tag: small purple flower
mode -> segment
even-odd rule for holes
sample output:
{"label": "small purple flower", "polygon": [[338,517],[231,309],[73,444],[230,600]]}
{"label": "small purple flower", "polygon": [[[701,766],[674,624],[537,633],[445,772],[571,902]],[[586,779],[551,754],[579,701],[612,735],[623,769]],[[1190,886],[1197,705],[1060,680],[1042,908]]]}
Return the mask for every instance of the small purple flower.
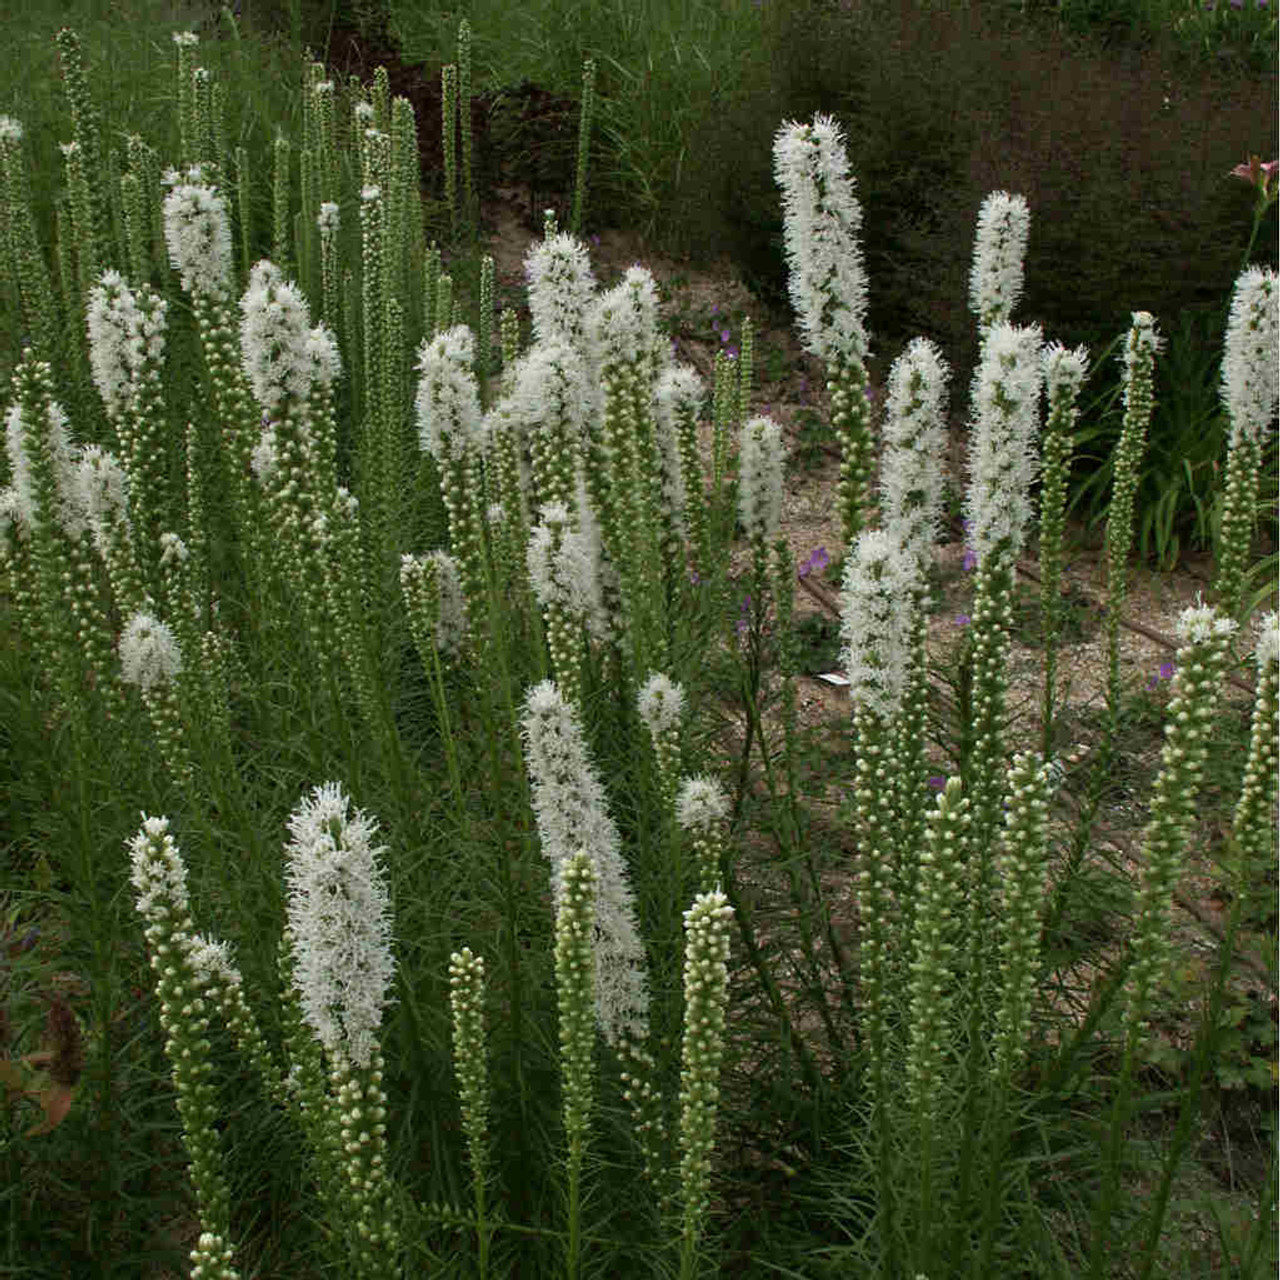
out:
{"label": "small purple flower", "polygon": [[964,553],[962,567],[965,572],[971,572],[976,568],[977,562],[976,552],[971,548],[966,547]]}
{"label": "small purple flower", "polygon": [[594,234],[590,237],[592,245],[599,246],[600,244],[600,238],[598,234]]}
{"label": "small purple flower", "polygon": [[1166,662],[1161,664],[1159,671],[1160,678],[1164,680],[1168,680],[1172,679],[1176,668],[1174,663],[1170,662]]}
{"label": "small purple flower", "polygon": [[724,344],[728,343],[731,335],[730,330],[726,328],[720,331],[720,339],[723,345]]}
{"label": "small purple flower", "polygon": [[961,628],[968,626],[972,620],[968,614],[958,614],[954,621],[954,625]]}
{"label": "small purple flower", "polygon": [[717,302],[713,302],[711,306],[711,313],[713,316],[718,314],[719,310],[719,306]]}
{"label": "small purple flower", "polygon": [[928,786],[932,789],[939,791],[945,790],[946,784],[946,778],[939,775],[935,775],[928,778]]}
{"label": "small purple flower", "polygon": [[830,559],[825,547],[820,546],[813,551],[808,558],[797,570],[798,577],[803,578],[814,572],[819,572],[830,565]]}
{"label": "small purple flower", "polygon": [[696,586],[700,585],[702,580],[696,569],[691,568],[689,571],[689,580],[692,586]]}
{"label": "small purple flower", "polygon": [[730,359],[736,359],[738,356],[738,347],[730,345],[727,349],[727,353]]}

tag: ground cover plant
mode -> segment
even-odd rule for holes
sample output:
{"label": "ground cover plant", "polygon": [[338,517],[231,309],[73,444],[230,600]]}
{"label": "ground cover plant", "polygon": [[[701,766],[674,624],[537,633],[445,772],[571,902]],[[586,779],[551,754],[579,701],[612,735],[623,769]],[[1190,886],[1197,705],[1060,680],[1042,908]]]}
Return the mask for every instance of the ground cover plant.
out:
{"label": "ground cover plant", "polygon": [[[759,141],[773,165],[796,328],[825,376],[841,542],[799,564],[779,534],[787,447],[779,422],[758,409],[752,324],[727,318],[710,384],[673,356],[656,281],[641,264],[598,282],[581,219],[590,205],[591,94],[581,111],[576,196],[525,259],[527,319],[495,301],[494,262],[476,245],[466,25],[444,78],[443,206],[425,211],[416,119],[382,73],[340,82],[309,58],[297,70],[286,131],[232,147],[230,100],[189,32],[170,42],[177,111],[165,146],[129,140],[114,165],[75,31],[55,36],[70,135],[57,182],[19,118],[0,117],[8,384],[1,532],[4,596],[6,1266],[35,1274],[350,1275],[1117,1275],[1196,1274],[1194,1256],[1169,1229],[1208,1094],[1262,1033],[1233,982],[1243,934],[1273,927],[1279,633],[1252,553],[1262,455],[1274,434],[1278,383],[1276,274],[1246,263],[1229,298],[1220,390],[1225,429],[1216,571],[1205,602],[1185,611],[1164,689],[1126,690],[1116,658],[1163,337],[1152,314],[1137,311],[1110,358],[1123,406],[1106,519],[1108,682],[1085,759],[1065,757],[1055,664],[1076,603],[1060,591],[1068,484],[1090,354],[1016,322],[1032,208],[1002,190],[982,202],[967,299],[978,337],[963,492],[953,495],[972,590],[950,663],[930,662],[923,640],[934,548],[943,529],[945,418],[956,380],[936,344],[920,337],[872,384],[861,210],[842,132],[830,116],[778,121]],[[843,775],[842,815],[826,826],[805,802],[811,748],[797,716],[797,675],[830,640],[795,622],[796,586],[827,574],[838,588],[840,657],[852,711],[815,767]],[[1222,864],[1229,922],[1219,945],[1190,973],[1170,938],[1180,870],[1202,842]],[[1274,1270],[1274,1157],[1203,1263],[1242,1276]],[[1100,820],[1105,792],[1154,719],[1153,766],[1129,782],[1144,806],[1136,867],[1109,868]],[[1014,629],[1034,628],[1044,679],[1031,717],[1014,714],[1007,667]],[[1034,614],[1017,603],[1014,567],[1034,536],[1042,591]],[[1275,169],[1243,165],[1261,217],[1275,203]],[[1189,989],[1197,1005],[1175,1054],[1162,1029]],[[1244,714],[1223,709],[1228,677],[1250,690]],[[1220,830],[1196,822],[1208,794],[1219,794]]]}

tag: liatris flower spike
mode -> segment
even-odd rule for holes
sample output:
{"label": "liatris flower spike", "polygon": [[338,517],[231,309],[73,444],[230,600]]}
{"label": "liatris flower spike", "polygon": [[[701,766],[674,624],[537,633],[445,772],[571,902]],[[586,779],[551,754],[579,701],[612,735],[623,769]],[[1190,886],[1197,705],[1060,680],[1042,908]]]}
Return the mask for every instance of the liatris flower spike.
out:
{"label": "liatris flower spike", "polygon": [[349,800],[338,783],[326,783],[303,798],[289,819],[290,839],[286,846],[288,891],[287,924],[292,941],[293,980],[305,1024],[323,1045],[329,1071],[330,1105],[336,1107],[342,1135],[342,1165],[329,1192],[341,1206],[342,1224],[358,1275],[390,1274],[399,1239],[386,1171],[386,1096],[382,1086],[383,1065],[378,1039],[383,1010],[390,1001],[395,964],[392,952],[390,904],[380,860],[386,849],[373,845],[378,823],[359,810],[349,813]]}
{"label": "liatris flower spike", "polygon": [[845,645],[843,657],[855,706],[865,708],[887,722],[895,716],[905,689],[908,673],[914,596],[918,580],[915,560],[885,532],[876,530],[860,535],[849,558],[843,583],[841,629]]}
{"label": "liatris flower spike", "polygon": [[832,116],[815,115],[812,124],[785,122],[774,139],[774,174],[783,191],[784,231],[789,272],[789,289],[805,339],[806,349],[826,362],[864,360],[870,352],[864,322],[867,309],[867,286],[859,237],[863,213],[854,193],[842,131]]}
{"label": "liatris flower spike", "polygon": [[831,398],[832,422],[842,449],[839,489],[842,534],[848,547],[861,530],[873,460],[870,404],[866,395],[869,342],[865,327],[867,288],[859,239],[862,212],[855,197],[842,135],[833,119],[818,114],[811,125],[785,123],[774,140],[774,174],[783,191],[784,235],[789,268],[789,288],[805,339],[806,349],[824,360]]}
{"label": "liatris flower spike", "polygon": [[581,850],[589,854],[599,886],[596,905],[595,994],[597,1020],[608,1044],[618,1049],[626,1042],[641,1043],[647,1038],[649,1001],[646,959],[636,920],[634,898],[622,852],[619,832],[608,812],[603,784],[589,754],[577,714],[552,681],[544,681],[529,691],[522,721],[533,807],[544,855],[551,861],[553,890],[558,905],[564,892],[563,873],[570,859]]}
{"label": "liatris flower spike", "polygon": [[143,920],[161,1012],[179,1105],[183,1141],[190,1157],[190,1175],[196,1194],[201,1234],[191,1254],[192,1276],[207,1280],[236,1280],[230,1236],[229,1190],[222,1168],[208,1035],[210,1005],[205,998],[206,982],[196,965],[198,946],[190,913],[185,864],[169,831],[168,818],[143,816],[142,827],[129,843],[132,882],[137,896],[137,909]]}
{"label": "liatris flower spike", "polygon": [[711,1155],[714,1147],[719,1095],[719,1075],[724,1052],[731,922],[734,914],[723,893],[718,890],[698,896],[684,916],[686,935],[684,975],[685,1010],[680,1099],[680,1183],[683,1214],[681,1277],[694,1276],[694,1254],[710,1198]]}
{"label": "liatris flower spike", "polygon": [[782,510],[785,447],[780,426],[768,417],[760,416],[747,421],[742,430],[739,465],[740,476],[738,502],[740,520],[754,548],[761,549],[771,542],[776,533]]}
{"label": "liatris flower spike", "polygon": [[721,783],[709,774],[685,778],[680,784],[676,804],[676,819],[692,845],[699,874],[699,892],[709,893],[720,881],[721,859],[725,849],[730,811],[729,799]]}
{"label": "liatris flower spike", "polygon": [[977,316],[983,336],[997,324],[1008,323],[1023,290],[1024,260],[1030,225],[1029,207],[1024,197],[997,190],[986,197],[979,212],[974,258],[970,282],[970,308]]}
{"label": "liatris flower spike", "polygon": [[287,913],[296,956],[295,977],[306,1020],[332,1060],[366,1068],[373,1060],[383,1010],[388,1003],[395,964],[391,949],[390,904],[380,863],[386,848],[372,844],[378,830],[377,822],[360,811],[349,812],[349,801],[338,783],[328,783],[316,788],[298,804],[289,820],[290,839],[286,847],[289,893]]}
{"label": "liatris flower spike", "polygon": [[880,479],[880,489],[885,531],[913,555],[923,568],[930,562],[933,545],[942,526],[943,463],[946,447],[946,418],[948,366],[937,347],[925,338],[915,338],[891,368],[887,391]]}
{"label": "liatris flower spike", "polygon": [[659,779],[665,805],[669,808],[674,803],[679,761],[679,738],[686,702],[683,688],[663,673],[653,673],[639,692],[637,701],[640,716],[650,734],[658,764]]}
{"label": "liatris flower spike", "polygon": [[1262,453],[1267,435],[1272,430],[1280,400],[1280,357],[1276,356],[1280,326],[1280,292],[1275,271],[1251,266],[1238,277],[1229,316],[1222,367],[1221,397],[1231,419],[1224,502],[1219,541],[1219,564],[1215,584],[1221,607],[1233,618],[1242,611],[1246,562],[1250,546],[1258,475],[1262,469]]}

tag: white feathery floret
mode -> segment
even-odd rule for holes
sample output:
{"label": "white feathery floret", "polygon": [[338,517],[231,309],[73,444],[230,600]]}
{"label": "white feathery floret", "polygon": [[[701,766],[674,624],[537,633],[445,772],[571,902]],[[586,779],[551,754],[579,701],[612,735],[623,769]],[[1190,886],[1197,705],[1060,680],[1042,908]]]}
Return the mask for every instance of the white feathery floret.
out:
{"label": "white feathery floret", "polygon": [[342,376],[342,359],[335,334],[323,323],[311,329],[307,336],[305,347],[312,383],[328,389]]}
{"label": "white feathery floret", "polygon": [[534,344],[517,364],[512,392],[509,398],[511,413],[526,431],[534,432],[551,424],[562,426],[576,445],[584,430],[589,402],[585,365],[579,353],[567,342],[557,337]]}
{"label": "white feathery floret", "polygon": [[634,900],[617,828],[609,815],[603,785],[590,759],[578,718],[549,679],[532,688],[527,697],[521,723],[534,811],[544,854],[552,863],[552,881],[557,909],[561,900],[563,867],[581,850],[589,855],[597,874],[597,887],[594,950],[596,1014],[602,1034],[613,1048],[626,1037],[641,1043],[647,1035],[649,1002],[646,954],[637,927]]}
{"label": "white feathery floret", "polygon": [[212,187],[189,181],[175,184],[165,197],[163,208],[165,237],[172,266],[180,273],[183,288],[190,293],[223,297],[230,291],[232,279],[232,243],[229,219],[224,198]]}
{"label": "white feathery floret", "polygon": [[182,930],[184,925],[189,928],[189,898],[185,865],[170,831],[167,817],[151,817],[143,813],[141,828],[128,843],[131,866],[131,882],[138,893],[137,908],[141,916],[149,922],[161,911],[166,930]]}
{"label": "white feathery floret", "polygon": [[658,378],[654,392],[654,407],[656,421],[666,429],[673,428],[677,419],[687,415],[698,416],[705,398],[705,387],[699,374],[692,366],[681,364],[666,369]]}
{"label": "white feathery floret", "polygon": [[[79,537],[88,526],[76,470],[80,447],[72,443],[65,411],[54,401],[48,406],[48,431],[46,442],[51,451],[55,483],[55,509],[53,517],[67,535],[74,539]],[[6,413],[6,445],[21,524],[29,529],[40,522],[26,438],[27,428],[20,403],[14,403]]]}
{"label": "white feathery floret", "polygon": [[1175,623],[1175,629],[1180,645],[1187,646],[1204,643],[1215,637],[1230,637],[1237,629],[1237,624],[1233,619],[1223,616],[1212,606],[1198,603],[1182,611]]}
{"label": "white feathery floret", "polygon": [[662,672],[652,673],[637,694],[638,713],[655,742],[665,734],[680,727],[686,708],[686,699],[683,687]]}
{"label": "white feathery floret", "polygon": [[340,208],[336,202],[326,201],[321,203],[316,219],[317,226],[323,236],[332,236],[340,230]]}
{"label": "white feathery floret", "polygon": [[229,943],[221,940],[213,940],[199,934],[191,936],[191,943],[187,957],[196,975],[205,986],[213,984],[233,990],[242,988],[242,977],[234,961],[234,954]]}
{"label": "white feathery floret", "polygon": [[899,710],[909,674],[911,633],[914,622],[914,599],[920,583],[919,568],[913,557],[882,530],[869,530],[859,535],[847,560],[841,594],[841,633],[844,641],[843,658],[854,704],[874,713],[888,722]]}
{"label": "white feathery floret", "polygon": [[240,301],[242,364],[255,398],[266,412],[274,412],[288,396],[302,402],[310,391],[313,364],[308,345],[312,334],[307,304],[296,284],[284,281],[278,268],[268,261],[261,261],[251,270],[249,285]]}
{"label": "white feathery floret", "polygon": [[867,308],[867,284],[860,241],[862,210],[856,198],[842,132],[833,118],[818,114],[811,124],[784,122],[774,140],[774,173],[783,195],[785,250],[789,269],[788,286],[808,351],[825,361],[863,359],[869,354],[865,320]]}
{"label": "white feathery floret", "polygon": [[987,334],[976,379],[975,404],[968,464],[969,481],[965,499],[965,513],[969,523],[969,542],[980,564],[1001,546],[1006,557],[1018,556],[1032,511],[1030,489],[1040,469],[1037,442],[1042,374],[1040,328],[997,324]]}
{"label": "white feathery floret", "polygon": [[602,364],[648,357],[656,352],[658,345],[658,296],[656,283],[649,270],[637,265],[628,269],[622,281],[599,297],[592,306],[587,326],[592,348]]}
{"label": "white feathery floret", "polygon": [[1025,256],[1030,224],[1029,206],[1023,196],[995,190],[985,198],[979,210],[974,256],[970,278],[970,306],[984,331],[995,324],[1008,323],[1023,290]]}
{"label": "white feathery floret", "polygon": [[107,270],[90,292],[86,309],[91,374],[104,403],[109,418],[117,419],[126,411],[133,391],[129,350],[136,326],[136,305],[133,294],[119,272]]}
{"label": "white feathery floret", "polygon": [[460,655],[465,645],[468,623],[465,593],[462,586],[460,570],[456,558],[442,548],[427,553],[426,558],[434,564],[439,603],[435,642],[440,651],[451,658]]}
{"label": "white feathery floret", "polygon": [[1254,265],[1245,269],[1236,280],[1227,328],[1221,372],[1221,398],[1231,417],[1231,443],[1243,434],[1261,444],[1268,429],[1275,420],[1280,399],[1280,294],[1275,270]]}
{"label": "white feathery floret", "polygon": [[290,838],[286,845],[288,895],[287,916],[294,953],[294,980],[304,1016],[334,1062],[368,1067],[375,1052],[383,1011],[390,1002],[394,969],[390,901],[380,860],[387,850],[373,844],[379,824],[359,809],[349,812],[349,802],[339,783],[330,782],[315,788],[294,810],[288,822]]}
{"label": "white feathery floret", "polygon": [[1086,378],[1088,367],[1088,349],[1084,346],[1068,349],[1058,341],[1044,346],[1041,355],[1041,363],[1047,397],[1051,405],[1060,395],[1073,398],[1078,394]]}
{"label": "white feathery floret", "polygon": [[525,258],[525,271],[534,340],[539,342],[561,341],[580,349],[585,338],[587,313],[596,285],[585,244],[569,234],[561,233],[534,243]]}
{"label": "white feathery floret", "polygon": [[276,429],[273,423],[268,422],[262,429],[257,443],[252,450],[250,460],[251,469],[264,489],[269,487],[279,468],[280,462]]}
{"label": "white feathery floret", "polygon": [[185,564],[189,557],[189,550],[185,541],[176,532],[168,531],[161,534],[159,539],[160,551],[159,563],[162,568]]}
{"label": "white feathery floret", "polygon": [[676,800],[676,818],[680,827],[687,832],[702,832],[728,820],[730,812],[729,798],[721,782],[711,775],[697,775],[682,780]]}
{"label": "white feathery floret", "polygon": [[474,375],[474,335],[466,325],[450,328],[421,344],[416,367],[420,374],[416,403],[420,446],[439,462],[445,461],[447,453],[459,458],[478,443],[482,419],[479,391]]}
{"label": "white feathery floret", "polygon": [[109,529],[116,528],[129,529],[128,504],[128,481],[124,468],[113,454],[94,444],[82,448],[75,470],[75,480],[79,491],[81,507],[87,520],[96,546],[102,551]]}
{"label": "white feathery floret", "polygon": [[1157,332],[1155,316],[1145,310],[1131,313],[1131,327],[1120,359],[1126,369],[1123,384],[1123,402],[1126,408],[1130,407],[1136,372],[1148,368],[1150,361],[1158,355],[1165,345],[1164,339]]}
{"label": "white feathery floret", "polygon": [[1275,610],[1263,616],[1259,625],[1255,656],[1260,675],[1265,675],[1268,668],[1280,661],[1280,617]]}
{"label": "white feathery floret", "polygon": [[10,538],[25,542],[31,530],[22,517],[19,497],[16,489],[12,485],[0,489],[0,559],[11,552]]}
{"label": "white feathery floret", "polygon": [[172,32],[172,37],[173,43],[179,46],[196,46],[199,42],[199,36],[193,30]]}
{"label": "white feathery floret", "polygon": [[758,416],[751,419],[743,426],[740,440],[738,505],[739,517],[749,539],[771,544],[780,521],[782,509],[785,448],[780,425],[767,416]]}
{"label": "white feathery floret", "polygon": [[15,145],[21,142],[24,135],[24,128],[20,121],[7,115],[0,115],[0,144],[6,143]]}
{"label": "white feathery floret", "polygon": [[168,625],[146,612],[137,611],[131,616],[119,640],[119,654],[122,666],[122,677],[126,682],[137,686],[145,692],[169,683],[178,675],[182,668],[182,658],[176,637]]}
{"label": "white feathery floret", "polygon": [[922,566],[927,563],[943,522],[943,463],[947,446],[946,415],[949,368],[937,347],[927,339],[916,337],[893,364],[888,381],[879,485],[885,532],[913,555]]}

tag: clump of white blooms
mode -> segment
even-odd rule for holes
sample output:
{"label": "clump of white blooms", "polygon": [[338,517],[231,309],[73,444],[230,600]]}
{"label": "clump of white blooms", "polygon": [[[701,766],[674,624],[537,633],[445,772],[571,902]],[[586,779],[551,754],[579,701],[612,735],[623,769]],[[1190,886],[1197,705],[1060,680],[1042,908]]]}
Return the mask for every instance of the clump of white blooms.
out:
{"label": "clump of white blooms", "polygon": [[638,708],[641,719],[655,740],[661,736],[679,728],[685,712],[686,700],[682,687],[663,673],[653,673],[641,688],[638,695]]}
{"label": "clump of white blooms", "polygon": [[439,604],[439,615],[437,619],[436,642],[442,653],[450,657],[460,656],[464,648],[468,627],[465,593],[462,586],[459,567],[456,559],[442,548],[427,553],[427,559],[435,564]]}
{"label": "clump of white blooms", "polygon": [[305,350],[312,384],[327,388],[332,386],[342,375],[341,356],[336,337],[328,327],[322,324],[311,329],[306,337]]}
{"label": "clump of white blooms", "polygon": [[1040,327],[1021,328],[1002,323],[988,331],[977,379],[972,441],[968,460],[969,482],[965,502],[970,544],[980,564],[1000,547],[1008,558],[1018,555],[1032,510],[1030,488],[1038,472],[1039,462],[1036,448],[1042,375]]}
{"label": "clump of white blooms", "polygon": [[312,360],[308,349],[311,333],[307,304],[297,285],[285,281],[278,267],[263,259],[250,272],[249,284],[239,304],[242,313],[241,340],[243,367],[255,398],[266,411],[273,412],[287,396],[300,401],[307,396],[311,383]]}
{"label": "clump of white blooms", "polygon": [[774,171],[783,194],[784,228],[790,294],[799,319],[806,349],[825,361],[863,359],[869,354],[866,330],[867,286],[859,235],[863,215],[855,194],[842,132],[833,118],[818,114],[812,124],[784,123],[774,141]]}
{"label": "clump of white blooms", "polygon": [[684,779],[679,792],[676,811],[677,823],[686,831],[696,831],[708,828],[729,818],[729,799],[722,784],[715,778],[709,775],[699,775]]}
{"label": "clump of white blooms", "polygon": [[420,374],[416,403],[421,447],[439,461],[444,461],[447,453],[459,457],[480,438],[482,415],[478,389],[472,370],[474,359],[474,335],[467,326],[458,325],[421,344],[416,367]]}
{"label": "clump of white blooms", "polygon": [[656,282],[648,270],[637,265],[629,268],[621,281],[594,302],[588,321],[587,330],[592,348],[603,363],[618,359],[629,359],[655,352],[657,340],[658,298]]}
{"label": "clump of white blooms", "polygon": [[606,1041],[616,1049],[626,1040],[638,1045],[647,1037],[649,1000],[645,952],[638,930],[633,896],[616,826],[609,815],[604,788],[590,759],[577,716],[552,681],[543,681],[528,693],[522,723],[533,807],[544,854],[551,861],[553,890],[558,908],[564,893],[563,873],[570,860],[581,851],[589,856],[597,877],[595,912],[595,995],[597,1019]]}
{"label": "clump of white blooms", "polygon": [[327,201],[321,203],[316,219],[318,228],[323,235],[335,235],[340,228],[340,212],[338,203]]}
{"label": "clump of white blooms", "polygon": [[132,393],[130,348],[139,319],[134,295],[119,272],[110,270],[103,272],[99,284],[91,289],[86,307],[90,365],[93,379],[111,418],[119,418],[127,409]]}
{"label": "clump of white blooms", "polygon": [[562,502],[543,505],[540,523],[532,529],[526,552],[527,566],[536,599],[543,608],[558,607],[564,609],[574,618],[584,620],[597,605],[598,594],[597,567],[587,540],[582,533],[570,528],[570,513]]}
{"label": "clump of white blooms", "polygon": [[23,138],[24,130],[21,122],[14,118],[6,115],[0,115],[0,143],[19,144]]}
{"label": "clump of white blooms", "polygon": [[182,669],[182,659],[176,638],[168,625],[146,612],[140,611],[133,614],[121,635],[119,646],[123,680],[137,686],[145,692],[171,682]]}
{"label": "clump of white blooms", "polygon": [[1175,625],[1176,633],[1181,646],[1202,644],[1214,638],[1228,638],[1237,630],[1237,622],[1221,615],[1214,607],[1197,603],[1184,610],[1179,616]]}
{"label": "clump of white blooms", "polygon": [[390,987],[394,974],[390,904],[380,860],[386,849],[374,845],[378,824],[359,809],[349,813],[349,801],[338,783],[325,783],[303,798],[289,819],[290,839],[286,846],[288,891],[287,920],[293,942],[294,978],[304,1017],[333,1061],[366,1068],[374,1057],[383,1010],[391,1000]]}
{"label": "clump of white blooms", "polygon": [[754,542],[768,544],[773,540],[781,518],[785,454],[781,426],[769,417],[759,416],[749,420],[743,427],[740,442],[738,507],[740,520],[749,539]]}
{"label": "clump of white blooms", "polygon": [[1083,346],[1068,350],[1059,342],[1047,344],[1042,350],[1041,361],[1048,401],[1052,404],[1062,397],[1074,398],[1083,385],[1088,370],[1088,349]]}
{"label": "clump of white blooms", "polygon": [[1130,333],[1122,357],[1126,372],[1123,384],[1123,401],[1127,409],[1133,406],[1136,398],[1140,398],[1140,409],[1150,396],[1149,382],[1152,360],[1165,346],[1164,339],[1157,333],[1155,316],[1145,310],[1132,313]]}
{"label": "clump of white blooms", "polygon": [[268,422],[261,431],[258,442],[252,451],[250,461],[252,471],[264,487],[269,485],[279,466],[278,439],[274,423]]}
{"label": "clump of white blooms", "polygon": [[192,937],[188,958],[196,974],[207,983],[214,982],[220,987],[236,990],[242,986],[242,977],[234,962],[230,946],[226,941],[212,940],[198,934]]}
{"label": "clump of white blooms", "polygon": [[88,521],[96,545],[101,549],[109,529],[127,524],[128,483],[125,471],[113,454],[95,445],[89,445],[82,450],[75,471],[76,482],[79,489],[81,506]]}
{"label": "clump of white blooms", "polygon": [[538,342],[558,340],[580,348],[585,336],[585,318],[594,294],[595,283],[586,246],[570,234],[560,233],[535,243],[524,260],[534,340]]}
{"label": "clump of white blooms", "polygon": [[970,308],[977,316],[984,331],[997,324],[1006,324],[1022,293],[1024,278],[1024,260],[1029,233],[1030,213],[1025,197],[995,190],[985,198],[979,212],[974,258],[970,280]]}
{"label": "clump of white blooms", "polygon": [[1270,666],[1280,661],[1280,616],[1274,611],[1263,616],[1260,623],[1255,656],[1257,665],[1260,673],[1265,673]]}
{"label": "clump of white blooms", "polygon": [[230,223],[224,199],[215,188],[192,181],[176,181],[165,198],[163,208],[165,233],[171,264],[180,274],[183,288],[190,293],[220,296],[230,291],[232,276],[232,245]]}
{"label": "clump of white blooms", "polygon": [[[164,817],[148,817],[144,812],[140,830],[129,843],[131,866],[131,882],[138,893],[137,906],[139,914],[150,922],[156,914],[157,907],[164,908],[164,916],[170,928],[183,928],[182,917],[190,910],[185,865],[169,832],[169,820]],[[191,927],[189,917],[185,927]]]}
{"label": "clump of white blooms", "polygon": [[[568,443],[575,449],[585,425],[589,402],[585,366],[579,353],[562,338],[550,338],[534,344],[516,366],[516,374],[511,396],[511,407],[517,421],[532,432],[549,425],[568,432]],[[539,447],[539,441],[534,439],[534,449]]]}
{"label": "clump of white blooms", "polygon": [[[51,451],[56,485],[56,510],[52,514],[64,531],[73,538],[78,537],[86,527],[80,488],[76,478],[76,465],[80,450],[71,440],[65,413],[57,403],[49,403],[46,442]],[[20,404],[14,403],[6,413],[6,444],[19,518],[24,527],[30,528],[38,523],[37,502],[25,438],[27,429]]]}
{"label": "clump of white blooms", "polygon": [[948,366],[937,347],[927,339],[915,338],[891,368],[887,389],[880,480],[880,491],[885,532],[925,565],[942,526],[943,462],[947,446],[946,417]]}
{"label": "clump of white blooms", "polygon": [[912,556],[882,530],[862,532],[853,546],[846,565],[841,598],[841,634],[845,643],[843,658],[854,704],[889,721],[900,708],[909,670],[911,630],[913,622],[913,600],[918,584],[918,567]]}
{"label": "clump of white blooms", "polygon": [[1238,435],[1245,435],[1260,444],[1268,428],[1275,419],[1280,398],[1280,358],[1276,355],[1280,341],[1280,298],[1275,270],[1254,265],[1243,271],[1236,281],[1228,323],[1221,373],[1221,397],[1231,417],[1231,440],[1233,447]]}

